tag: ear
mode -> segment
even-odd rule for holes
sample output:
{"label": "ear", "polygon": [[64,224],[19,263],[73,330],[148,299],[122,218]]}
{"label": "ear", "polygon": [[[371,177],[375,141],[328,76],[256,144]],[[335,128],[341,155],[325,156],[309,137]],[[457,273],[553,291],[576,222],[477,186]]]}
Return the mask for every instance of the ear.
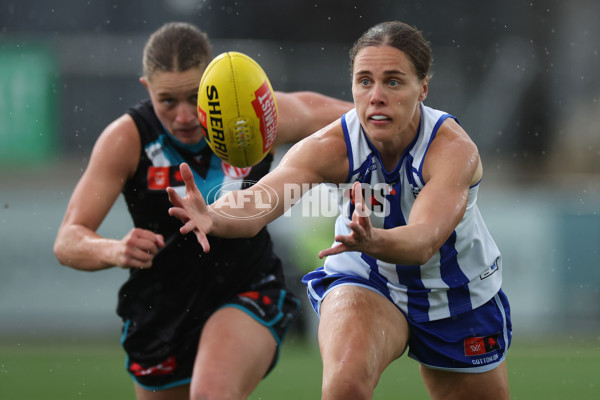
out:
{"label": "ear", "polygon": [[149,87],[147,79],[143,76],[139,78],[140,83],[149,91]]}
{"label": "ear", "polygon": [[423,101],[426,99],[428,92],[428,76],[427,78],[426,76],[421,85],[421,91],[419,97],[419,101]]}

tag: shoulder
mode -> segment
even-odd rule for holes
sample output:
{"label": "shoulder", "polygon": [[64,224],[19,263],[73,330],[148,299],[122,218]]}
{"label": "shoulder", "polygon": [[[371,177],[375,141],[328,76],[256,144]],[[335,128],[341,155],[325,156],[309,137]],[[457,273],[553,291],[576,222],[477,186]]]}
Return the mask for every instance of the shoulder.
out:
{"label": "shoulder", "polygon": [[108,125],[101,134],[98,140],[98,142],[111,147],[120,147],[126,145],[137,145],[138,149],[141,144],[139,132],[137,127],[132,117],[128,114],[124,114]]}
{"label": "shoulder", "polygon": [[481,162],[476,144],[458,122],[452,118],[446,118],[439,128],[434,139],[431,144],[426,156],[423,174],[426,181],[428,180],[428,176],[435,170],[442,170],[447,169],[450,165],[455,171],[459,166],[464,168],[465,172],[473,177],[470,183],[474,184],[480,180],[482,171]]}
{"label": "shoulder", "polygon": [[346,146],[342,125],[342,120],[338,119],[313,134],[305,139],[308,142],[318,146],[323,150],[329,152],[336,152],[342,150],[345,152]]}
{"label": "shoulder", "polygon": [[139,160],[139,155],[141,151],[141,141],[138,129],[134,121],[130,115],[124,114],[115,120],[106,127],[100,135],[94,147],[90,163],[93,161],[97,165],[116,168],[126,172],[127,176],[132,176],[137,168]]}
{"label": "shoulder", "polygon": [[448,152],[455,151],[468,155],[473,154],[478,154],[477,146],[464,129],[454,118],[447,118],[440,127],[436,136],[434,143],[437,141],[436,145],[440,147],[446,147]]}

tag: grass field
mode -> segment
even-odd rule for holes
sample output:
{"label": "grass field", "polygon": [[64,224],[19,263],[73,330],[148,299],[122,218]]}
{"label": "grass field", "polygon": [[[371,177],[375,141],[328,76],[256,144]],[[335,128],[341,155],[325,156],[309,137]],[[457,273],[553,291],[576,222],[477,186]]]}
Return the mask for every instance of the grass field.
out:
{"label": "grass field", "polygon": [[[7,400],[134,399],[131,380],[124,370],[124,355],[116,338],[113,344],[101,341],[87,343],[56,341],[41,343],[7,339],[0,342],[0,400]],[[512,400],[565,400],[600,399],[600,338],[590,339],[570,339],[538,342],[533,340],[515,341],[509,352],[508,363]],[[321,364],[316,344],[307,343],[291,338],[284,346],[278,367],[261,383],[251,398],[255,400],[293,400],[320,399]],[[375,393],[375,399],[428,399],[415,362],[403,356],[388,368],[382,377]]]}

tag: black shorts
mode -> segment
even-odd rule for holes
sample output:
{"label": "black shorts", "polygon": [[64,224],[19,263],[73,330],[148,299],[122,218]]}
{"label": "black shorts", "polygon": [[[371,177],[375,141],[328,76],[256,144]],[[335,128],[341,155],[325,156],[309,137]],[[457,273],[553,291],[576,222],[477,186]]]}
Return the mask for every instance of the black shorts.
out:
{"label": "black shorts", "polygon": [[[182,254],[182,248],[164,256],[175,262],[138,272],[121,288],[118,312],[125,322],[121,342],[127,354],[126,368],[139,385],[150,390],[161,390],[190,383],[201,332],[206,320],[217,310],[224,307],[235,307],[243,311],[269,329],[279,346],[300,307],[299,299],[286,288],[281,262],[272,252],[269,237],[264,242],[258,243],[264,251],[250,251],[229,255],[222,252],[216,247],[201,257],[204,263],[193,265],[175,257]],[[229,243],[224,250],[233,253]],[[255,238],[249,244],[258,245]],[[271,369],[277,360],[278,350]],[[235,259],[239,254],[244,258]]]}
{"label": "black shorts", "polygon": [[[235,307],[247,313],[259,323],[267,327],[275,339],[278,345],[277,352],[269,371],[275,366],[279,352],[279,347],[287,330],[300,306],[298,298],[286,289],[273,287],[273,282],[257,282],[252,291],[242,292],[232,298],[221,307]],[[129,373],[140,386],[150,390],[162,390],[181,385],[190,383],[195,358],[201,332],[197,331],[183,337],[172,347],[172,351],[163,359],[149,364],[130,355],[127,358],[126,366]],[[122,342],[125,343],[129,337],[133,337],[130,321],[125,323]]]}

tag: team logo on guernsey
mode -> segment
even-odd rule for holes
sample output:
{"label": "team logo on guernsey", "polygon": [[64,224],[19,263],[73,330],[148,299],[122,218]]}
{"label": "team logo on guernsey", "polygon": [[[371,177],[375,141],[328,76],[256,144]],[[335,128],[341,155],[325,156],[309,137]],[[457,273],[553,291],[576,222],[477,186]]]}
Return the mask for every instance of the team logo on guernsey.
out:
{"label": "team logo on guernsey", "polygon": [[483,337],[476,337],[466,338],[464,341],[464,348],[466,356],[476,356],[481,355],[500,349],[500,345],[498,342],[499,333],[494,335]]}
{"label": "team logo on guernsey", "polygon": [[153,190],[164,190],[170,186],[178,186],[183,184],[183,180],[177,166],[162,166],[160,167],[152,166],[148,168],[147,182],[148,180],[148,189]]}
{"label": "team logo on guernsey", "polygon": [[411,187],[412,193],[414,198],[416,199],[421,190],[421,188],[415,187]]}

